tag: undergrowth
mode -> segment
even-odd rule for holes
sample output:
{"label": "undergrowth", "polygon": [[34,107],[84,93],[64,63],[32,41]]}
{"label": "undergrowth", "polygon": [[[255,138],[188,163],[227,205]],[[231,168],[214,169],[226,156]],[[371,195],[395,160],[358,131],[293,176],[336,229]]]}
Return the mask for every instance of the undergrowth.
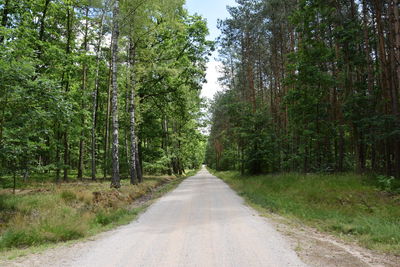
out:
{"label": "undergrowth", "polygon": [[[148,194],[152,195],[149,199],[159,196],[164,192],[171,189],[186,177],[192,175],[195,171],[191,171],[184,177],[161,176],[145,177],[144,182],[138,185],[129,185],[128,180],[122,180],[122,187],[118,190],[109,188],[109,183],[89,182],[78,182],[55,185],[51,183],[33,183],[22,190],[18,190],[14,196],[9,189],[0,190],[0,253],[12,249],[28,248],[46,244],[78,239],[109,229],[115,226],[128,223],[132,220],[142,211],[146,204],[132,206],[133,201]],[[154,194],[156,187],[159,192]]]}
{"label": "undergrowth", "polygon": [[313,174],[299,174],[291,173],[287,174],[252,176],[242,176],[237,172],[217,172],[210,170],[217,176],[225,181],[249,202],[261,207],[269,212],[278,213],[282,215],[296,218],[303,222],[320,230],[336,234],[357,241],[365,247],[385,252],[400,254],[400,195],[392,192],[388,192],[376,185],[367,177],[354,174],[333,174],[329,175]]}

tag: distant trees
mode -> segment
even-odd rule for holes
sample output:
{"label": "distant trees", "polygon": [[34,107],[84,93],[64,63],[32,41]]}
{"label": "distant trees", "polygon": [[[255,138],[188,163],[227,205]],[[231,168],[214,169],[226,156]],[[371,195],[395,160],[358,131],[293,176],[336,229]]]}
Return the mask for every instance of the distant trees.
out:
{"label": "distant trees", "polygon": [[132,184],[142,181],[142,167],[145,172],[166,173],[170,172],[181,173],[186,168],[200,165],[202,158],[192,158],[188,150],[200,151],[205,138],[197,132],[201,101],[199,95],[200,85],[204,78],[205,65],[212,43],[206,40],[207,29],[202,18],[188,15],[181,0],[170,1],[166,4],[158,0],[145,1],[129,0],[105,1],[97,0],[29,0],[16,1],[0,0],[0,165],[0,176],[14,173],[28,178],[32,172],[45,174],[61,182],[61,172],[66,182],[73,175],[80,179],[86,176],[96,180],[101,166],[104,177],[112,175],[113,181],[112,186],[119,187],[119,176],[130,176]]}
{"label": "distant trees", "polygon": [[386,175],[400,177],[400,151],[399,96],[400,80],[398,75],[399,65],[399,3],[393,0],[376,1],[334,0],[330,1],[310,0],[279,1],[273,0],[238,0],[238,7],[230,8],[231,18],[221,22],[221,56],[224,62],[224,74],[222,81],[229,90],[216,96],[213,105],[213,125],[207,151],[208,163],[220,169],[236,168],[253,173],[283,171],[334,171],[355,170],[359,172],[372,171]]}

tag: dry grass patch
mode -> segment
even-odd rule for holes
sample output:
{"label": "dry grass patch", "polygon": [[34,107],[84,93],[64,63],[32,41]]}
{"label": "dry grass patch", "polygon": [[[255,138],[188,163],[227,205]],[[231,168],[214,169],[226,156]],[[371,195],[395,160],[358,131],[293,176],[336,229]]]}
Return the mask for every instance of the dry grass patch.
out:
{"label": "dry grass patch", "polygon": [[50,243],[78,239],[121,224],[128,223],[141,211],[142,207],[132,207],[132,202],[156,190],[162,185],[179,180],[177,177],[157,176],[145,177],[144,182],[138,185],[130,185],[128,180],[123,180],[121,190],[111,189],[108,182],[76,182],[63,184],[43,183],[31,183],[23,189],[19,189],[14,196],[10,189],[1,189],[0,194],[0,251],[5,251],[16,248],[25,248]]}

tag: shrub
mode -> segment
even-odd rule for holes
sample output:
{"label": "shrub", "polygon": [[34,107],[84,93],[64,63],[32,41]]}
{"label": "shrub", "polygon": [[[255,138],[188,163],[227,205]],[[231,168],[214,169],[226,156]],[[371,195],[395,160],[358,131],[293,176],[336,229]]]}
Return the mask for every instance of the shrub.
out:
{"label": "shrub", "polygon": [[95,222],[97,223],[104,226],[112,223],[116,221],[123,216],[128,214],[128,211],[124,209],[120,209],[116,211],[106,212],[102,211],[97,214],[96,213]]}
{"label": "shrub", "polygon": [[66,202],[71,202],[77,199],[76,194],[68,190],[61,192],[61,198]]}
{"label": "shrub", "polygon": [[30,246],[41,243],[42,239],[39,234],[35,231],[29,231],[22,229],[17,230],[12,229],[8,230],[1,236],[0,241],[0,250],[11,247],[18,248]]}

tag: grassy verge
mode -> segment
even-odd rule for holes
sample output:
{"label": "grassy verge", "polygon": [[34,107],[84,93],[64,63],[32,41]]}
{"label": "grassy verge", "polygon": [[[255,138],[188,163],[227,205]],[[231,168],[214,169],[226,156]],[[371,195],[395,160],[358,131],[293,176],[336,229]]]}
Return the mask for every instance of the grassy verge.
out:
{"label": "grassy verge", "polygon": [[319,230],[329,232],[348,239],[355,240],[362,246],[379,251],[400,255],[400,195],[384,192],[369,182],[367,178],[359,175],[351,174],[324,175],[318,174],[288,174],[253,176],[241,176],[236,172],[218,172],[209,170],[226,182],[249,202],[256,205],[266,211],[297,219]]}
{"label": "grassy verge", "polygon": [[[84,238],[120,225],[129,223],[142,211],[148,206],[151,201],[176,187],[186,177],[193,175],[197,171],[189,171],[185,177],[161,176],[145,177],[143,183],[133,186],[126,180],[122,180],[122,186],[120,190],[111,189],[108,182],[75,182],[57,185],[50,183],[33,183],[23,189],[18,190],[14,196],[9,189],[0,190],[0,256],[13,257],[36,251],[38,247],[45,248],[56,243]],[[131,205],[140,198],[139,204]]]}

